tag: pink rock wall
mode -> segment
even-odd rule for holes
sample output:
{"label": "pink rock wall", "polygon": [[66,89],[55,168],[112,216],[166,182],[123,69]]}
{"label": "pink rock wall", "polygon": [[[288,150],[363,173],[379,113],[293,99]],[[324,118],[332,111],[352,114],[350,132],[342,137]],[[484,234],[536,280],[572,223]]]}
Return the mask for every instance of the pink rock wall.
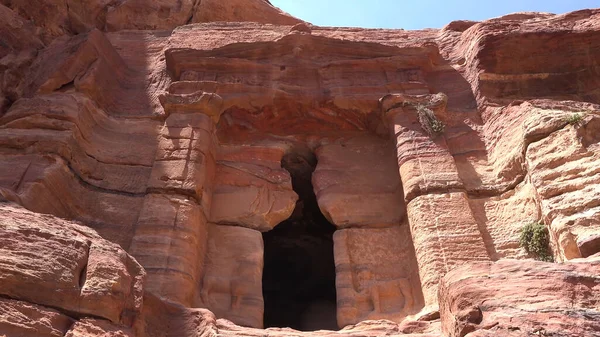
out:
{"label": "pink rock wall", "polygon": [[[298,199],[290,174],[282,165],[283,156],[301,148],[317,156],[312,185],[321,212],[338,229],[334,235],[338,324],[342,334],[372,336],[409,333],[418,336],[524,336],[564,330],[575,336],[593,336],[598,331],[592,274],[600,248],[599,185],[599,118],[600,11],[590,9],[562,15],[523,13],[481,22],[454,22],[439,30],[412,31],[314,27],[280,11],[266,1],[125,1],[43,2],[3,0],[0,9],[0,195],[30,211],[4,202],[0,210],[0,289],[0,334],[42,336],[264,336],[327,335],[331,332],[302,333],[284,328],[263,330],[262,274],[264,261],[262,235],[293,215]],[[535,263],[519,244],[520,228],[531,222],[541,222],[549,229],[551,253],[558,264]],[[426,106],[446,126],[440,135],[429,135],[419,121],[419,110]],[[531,282],[527,269],[548,282]],[[563,308],[572,297],[578,299],[572,309]],[[519,324],[506,321],[505,315],[513,315]]]}

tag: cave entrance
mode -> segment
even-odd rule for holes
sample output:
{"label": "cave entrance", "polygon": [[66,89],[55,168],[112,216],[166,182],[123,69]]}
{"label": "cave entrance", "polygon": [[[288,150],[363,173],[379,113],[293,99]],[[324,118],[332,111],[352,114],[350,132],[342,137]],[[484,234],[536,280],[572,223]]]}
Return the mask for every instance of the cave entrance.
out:
{"label": "cave entrance", "polygon": [[321,214],[313,189],[311,178],[317,163],[316,156],[308,149],[300,150],[296,149],[285,155],[282,160],[282,165],[291,175],[293,188],[299,196],[295,209],[291,217],[278,225],[272,230],[263,234],[264,249],[263,294],[265,306],[264,317],[264,327],[289,327],[300,331],[329,330],[337,330],[336,306],[335,269],[333,250],[333,234],[336,228]]}

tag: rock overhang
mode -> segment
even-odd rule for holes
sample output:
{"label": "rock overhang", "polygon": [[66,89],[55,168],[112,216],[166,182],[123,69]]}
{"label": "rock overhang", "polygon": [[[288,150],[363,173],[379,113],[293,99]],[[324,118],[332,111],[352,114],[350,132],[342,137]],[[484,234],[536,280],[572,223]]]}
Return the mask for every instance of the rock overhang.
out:
{"label": "rock overhang", "polygon": [[[258,129],[252,132],[276,133],[283,136],[292,133],[299,134],[320,129],[329,134],[339,131],[372,131],[382,127],[375,122],[379,117],[379,98],[391,92],[401,92],[413,94],[426,94],[430,92],[426,77],[443,63],[437,47],[431,44],[417,47],[398,47],[366,42],[360,42],[303,33],[291,33],[271,42],[236,43],[209,50],[186,48],[166,49],[166,66],[174,81],[161,100],[166,101],[187,98],[191,101],[205,92],[217,95],[223,102],[219,109],[225,112],[223,127]],[[218,107],[206,107],[208,113],[214,116],[219,113],[209,111]],[[235,133],[243,132],[238,128]],[[303,120],[307,125],[303,129]]]}

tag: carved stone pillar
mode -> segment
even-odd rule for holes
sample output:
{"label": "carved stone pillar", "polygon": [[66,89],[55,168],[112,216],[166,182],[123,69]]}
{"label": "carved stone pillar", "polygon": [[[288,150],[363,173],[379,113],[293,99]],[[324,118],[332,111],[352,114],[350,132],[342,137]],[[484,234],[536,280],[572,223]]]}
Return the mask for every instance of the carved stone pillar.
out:
{"label": "carved stone pillar", "polygon": [[[192,306],[202,276],[208,235],[208,214],[210,210],[212,194],[212,184],[215,174],[217,141],[215,134],[215,124],[220,113],[220,106],[211,102],[206,97],[211,97],[218,102],[218,96],[210,95],[192,95],[185,97],[169,95],[160,98],[169,116],[158,132],[158,145],[143,207],[139,217],[130,249],[131,254],[140,262],[148,273],[146,286],[151,292],[187,306]],[[190,106],[198,109],[192,111]]]}
{"label": "carved stone pillar", "polygon": [[323,145],[316,150],[318,164],[312,177],[313,185],[321,211],[338,229],[333,235],[336,276],[337,322],[340,327],[358,323],[364,320],[386,319],[398,322],[407,316],[417,313],[423,306],[423,299],[414,250],[406,216],[401,183],[398,176],[393,146],[381,138],[370,136],[364,136],[349,139],[339,143]]}
{"label": "carved stone pillar", "polygon": [[419,109],[428,108],[439,117],[443,117],[445,112],[445,95],[387,95],[381,101],[382,109],[393,133],[396,145],[399,171],[403,186],[410,228],[417,259],[419,272],[426,305],[437,305],[437,289],[440,278],[451,269],[468,261],[485,261],[489,259],[482,236],[468,203],[468,197],[458,173],[454,159],[449,151],[443,135],[428,134],[419,122]]}
{"label": "carved stone pillar", "polygon": [[398,322],[407,316],[418,312],[423,306],[423,301],[417,267],[408,226],[404,224],[386,228],[352,228],[339,230],[334,233],[334,252],[336,268],[337,314],[338,325],[342,327],[366,320],[386,319]]}
{"label": "carved stone pillar", "polygon": [[209,231],[206,255],[202,276],[198,288],[198,293],[192,306],[210,309],[219,318],[225,318],[239,325],[257,328],[263,328],[264,303],[262,291],[263,258],[264,252],[262,234],[258,231],[241,227],[209,224]]}

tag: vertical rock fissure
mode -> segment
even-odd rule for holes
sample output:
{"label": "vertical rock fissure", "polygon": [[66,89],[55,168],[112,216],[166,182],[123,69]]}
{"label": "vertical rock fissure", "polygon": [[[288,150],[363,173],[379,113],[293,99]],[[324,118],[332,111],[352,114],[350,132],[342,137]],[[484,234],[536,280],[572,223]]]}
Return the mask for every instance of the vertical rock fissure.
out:
{"label": "vertical rock fissure", "polygon": [[294,211],[290,218],[277,225],[273,230],[263,234],[265,249],[263,279],[263,293],[265,304],[264,327],[289,327],[297,330],[308,331],[324,329],[337,331],[336,307],[335,268],[333,253],[333,234],[336,228],[327,221],[319,209],[311,181],[317,162],[315,155],[309,149],[296,149],[283,156],[282,167],[291,174],[293,188],[299,197]]}

